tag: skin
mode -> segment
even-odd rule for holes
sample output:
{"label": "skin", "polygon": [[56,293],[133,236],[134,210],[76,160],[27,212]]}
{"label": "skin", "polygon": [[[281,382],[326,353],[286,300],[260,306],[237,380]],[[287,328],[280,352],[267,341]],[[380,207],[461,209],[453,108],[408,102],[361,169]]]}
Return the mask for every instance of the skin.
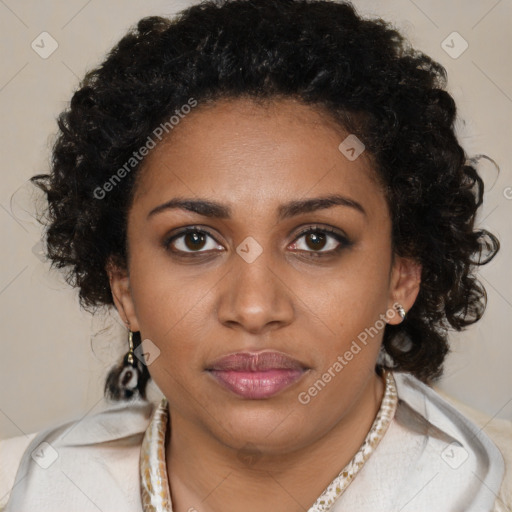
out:
{"label": "skin", "polygon": [[[391,254],[391,220],[385,197],[366,151],[352,162],[337,149],[348,133],[319,110],[287,98],[265,105],[241,98],[195,108],[145,160],[128,217],[128,271],[109,264],[107,268],[116,307],[128,327],[153,343],[161,352],[148,367],[152,378],[169,401],[172,433],[166,444],[166,460],[174,511],[306,511],[359,449],[378,412],[384,391],[383,380],[374,371],[382,339],[383,329],[305,406],[297,397],[313,385],[349,348],[358,335],[386,313],[389,324],[401,323],[400,315],[389,312],[396,301],[409,311],[419,291],[421,268],[417,262]],[[279,350],[310,368],[294,385],[267,399],[245,399],[223,388],[204,370],[214,359],[237,351]],[[277,217],[278,207],[290,201],[339,194],[358,202],[366,213],[350,206],[338,205],[302,213],[282,220]],[[209,199],[230,207],[231,218],[213,218],[182,209],[167,209],[148,217],[149,211],[173,198]],[[166,250],[164,241],[188,225],[210,230],[202,245],[194,246],[189,235],[177,238]],[[263,251],[251,264],[235,251],[247,237],[252,237]],[[309,235],[298,235],[304,227],[316,228],[326,237],[324,242],[314,246]],[[327,226],[345,235],[352,244],[346,245],[321,230]],[[178,256],[182,250],[191,257]]]}

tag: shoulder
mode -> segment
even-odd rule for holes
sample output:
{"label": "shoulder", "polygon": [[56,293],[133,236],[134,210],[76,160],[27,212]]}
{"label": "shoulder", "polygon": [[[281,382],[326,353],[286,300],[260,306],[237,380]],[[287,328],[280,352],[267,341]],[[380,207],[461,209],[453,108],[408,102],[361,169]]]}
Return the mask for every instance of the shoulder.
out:
{"label": "shoulder", "polygon": [[[107,485],[108,479],[115,480],[129,471],[131,478],[127,478],[127,485],[136,486],[135,481],[137,466],[136,461],[144,433],[157,403],[139,400],[112,404],[103,402],[103,410],[95,413],[89,413],[79,419],[57,425],[35,433],[0,440],[0,511],[10,512],[22,508],[29,509],[44,494],[50,506],[56,506],[61,503],[52,502],[54,489],[59,478],[72,473],[86,481],[92,477],[102,484]],[[106,478],[96,478],[103,472]],[[48,509],[35,506],[39,511]]]}
{"label": "shoulder", "polygon": [[512,509],[512,421],[504,419],[494,418],[459,401],[437,388],[435,388],[436,392],[451,404],[489,436],[501,453],[503,457],[505,465],[505,474],[498,498],[497,506],[506,506],[510,508],[496,508],[497,512],[508,510]]}
{"label": "shoulder", "polygon": [[472,490],[480,488],[472,497],[473,505],[481,499],[483,503],[494,503],[493,512],[507,511],[512,505],[511,478],[512,460],[512,422],[506,420],[494,419],[465,405],[437,389],[428,386],[407,373],[394,373],[399,401],[397,414],[403,422],[413,425],[418,418],[431,445],[445,463],[442,471],[443,475],[448,468],[452,469],[443,476],[447,482],[451,479],[460,481],[462,486],[464,481],[473,481]]}
{"label": "shoulder", "polygon": [[20,463],[21,458],[27,447],[32,440],[38,433],[30,433],[32,434],[18,436],[0,440],[0,510],[3,510],[9,497],[10,491],[14,483],[16,473]]}

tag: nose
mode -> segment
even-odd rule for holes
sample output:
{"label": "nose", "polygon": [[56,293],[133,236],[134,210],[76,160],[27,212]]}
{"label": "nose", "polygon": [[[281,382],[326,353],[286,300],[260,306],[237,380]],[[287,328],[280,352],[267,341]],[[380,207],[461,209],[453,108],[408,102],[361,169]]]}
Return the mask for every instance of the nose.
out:
{"label": "nose", "polygon": [[237,254],[233,254],[233,262],[230,271],[220,283],[221,287],[217,305],[218,320],[224,325],[231,328],[238,328],[253,334],[261,334],[267,331],[288,325],[292,322],[295,314],[290,283],[286,283],[286,277],[269,255],[265,251],[254,261],[249,263]]}

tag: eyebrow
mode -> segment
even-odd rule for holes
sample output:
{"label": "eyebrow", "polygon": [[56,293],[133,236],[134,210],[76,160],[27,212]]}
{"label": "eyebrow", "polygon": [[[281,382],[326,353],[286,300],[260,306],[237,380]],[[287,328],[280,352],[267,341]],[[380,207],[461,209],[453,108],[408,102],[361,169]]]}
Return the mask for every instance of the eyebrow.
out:
{"label": "eyebrow", "polygon": [[[342,195],[335,194],[322,197],[317,197],[292,201],[279,206],[278,211],[278,219],[282,220],[305,213],[309,213],[317,210],[330,208],[334,206],[343,206],[352,208],[366,216],[367,214],[362,205],[358,202]],[[181,209],[196,213],[203,216],[212,218],[231,219],[231,208],[227,206],[212,200],[202,200],[183,198],[174,198],[152,209],[148,214],[147,219],[161,212],[172,209]]]}

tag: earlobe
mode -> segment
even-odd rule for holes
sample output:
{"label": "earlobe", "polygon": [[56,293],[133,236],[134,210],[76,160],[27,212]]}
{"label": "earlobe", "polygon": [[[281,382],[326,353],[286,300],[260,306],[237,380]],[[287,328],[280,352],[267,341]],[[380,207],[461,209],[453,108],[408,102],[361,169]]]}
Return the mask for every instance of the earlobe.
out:
{"label": "earlobe", "polygon": [[110,258],[105,267],[107,273],[114,302],[116,308],[123,321],[132,332],[140,331],[135,313],[134,305],[130,287],[130,280],[127,269],[114,263]]}
{"label": "earlobe", "polygon": [[401,323],[402,319],[395,304],[399,304],[405,311],[405,315],[411,309],[416,299],[420,289],[422,267],[420,263],[411,258],[396,256],[393,267],[391,282],[390,295],[388,306],[388,310],[392,310],[393,314],[387,323],[394,324]]}

